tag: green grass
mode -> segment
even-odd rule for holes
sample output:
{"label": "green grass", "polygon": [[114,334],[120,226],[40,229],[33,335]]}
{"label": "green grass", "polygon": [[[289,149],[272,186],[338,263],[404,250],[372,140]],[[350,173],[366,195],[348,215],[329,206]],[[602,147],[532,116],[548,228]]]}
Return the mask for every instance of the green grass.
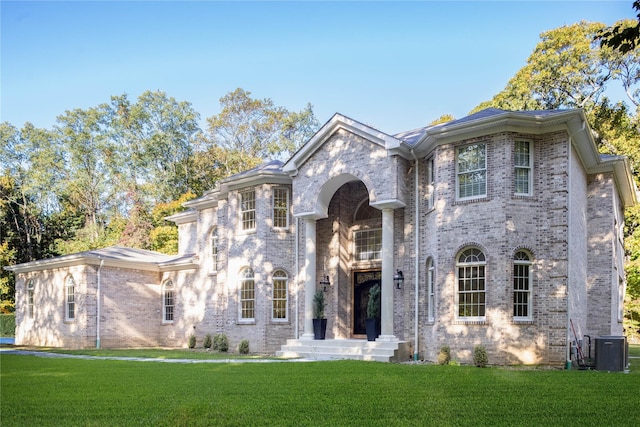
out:
{"label": "green grass", "polygon": [[631,374],[573,370],[477,368],[468,366],[450,366],[376,363],[347,361],[323,362],[240,364],[236,363],[182,364],[103,360],[57,359],[0,354],[0,380],[1,424],[9,426],[63,426],[72,425],[95,426],[182,426],[215,425],[234,426],[277,425],[281,426],[350,425],[382,426],[427,425],[477,426],[488,425],[608,425],[635,426],[640,418],[638,395],[640,388],[640,367],[634,370],[634,359]]}
{"label": "green grass", "polygon": [[270,359],[274,359],[274,357],[270,357],[251,355],[241,355],[236,353],[232,353],[212,351],[207,351],[203,349],[158,349],[152,348],[130,349],[101,349],[67,350],[55,348],[37,348],[36,351],[45,351],[60,354],[85,355],[90,356],[113,357],[132,357],[162,359],[193,359],[197,360],[216,359],[255,359],[259,358]]}

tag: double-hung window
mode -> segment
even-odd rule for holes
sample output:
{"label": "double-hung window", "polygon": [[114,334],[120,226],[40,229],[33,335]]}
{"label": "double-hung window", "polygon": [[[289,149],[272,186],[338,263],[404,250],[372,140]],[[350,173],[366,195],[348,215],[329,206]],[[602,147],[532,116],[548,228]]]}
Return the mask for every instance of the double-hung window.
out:
{"label": "double-hung window", "polygon": [[273,227],[275,228],[284,229],[288,228],[289,190],[285,188],[275,188],[273,191]]}
{"label": "double-hung window", "polygon": [[211,271],[215,273],[218,271],[218,231],[215,227],[211,232],[210,236],[211,262]]}
{"label": "double-hung window", "polygon": [[249,191],[245,191],[240,193],[241,222],[241,226],[242,230],[255,230],[256,226],[256,204],[255,193],[254,189]]}
{"label": "double-hung window", "polygon": [[428,303],[428,321],[434,321],[435,317],[435,293],[434,288],[435,274],[435,270],[433,258],[429,257],[426,264],[427,270],[427,281]]}
{"label": "double-hung window", "polygon": [[283,321],[287,320],[288,285],[288,278],[286,273],[282,270],[278,270],[273,273],[273,283],[272,306],[272,320]]}
{"label": "double-hung window", "polygon": [[163,310],[163,315],[162,319],[163,323],[173,323],[174,321],[175,295],[173,282],[170,279],[163,284],[162,292]]}
{"label": "double-hung window", "polygon": [[435,202],[435,179],[434,162],[434,158],[432,157],[427,160],[426,168],[427,186],[426,190],[427,192],[427,209],[433,209]]}
{"label": "double-hung window", "polygon": [[532,157],[531,142],[524,140],[516,140],[514,147],[514,177],[515,195],[532,195]]}
{"label": "double-hung window", "polygon": [[251,321],[255,320],[255,290],[254,273],[251,268],[245,268],[240,275],[239,297],[240,301],[240,321]]}
{"label": "double-hung window", "polygon": [[458,287],[457,294],[458,298],[457,305],[457,315],[458,319],[468,321],[484,321],[486,305],[485,299],[486,287],[486,274],[485,270],[486,264],[485,256],[483,252],[476,248],[470,248],[463,251],[459,256],[457,262],[457,279]]}
{"label": "double-hung window", "polygon": [[523,251],[519,251],[514,255],[513,266],[513,314],[514,320],[532,320],[531,293],[531,260],[528,254]]}
{"label": "double-hung window", "polygon": [[75,294],[75,282],[72,276],[68,276],[66,280],[65,291],[65,321],[71,321],[75,320],[76,311]]}
{"label": "double-hung window", "polygon": [[34,304],[34,285],[33,280],[29,280],[27,284],[27,313],[28,317],[32,319],[35,317]]}
{"label": "double-hung window", "polygon": [[469,199],[485,197],[487,193],[487,177],[486,154],[486,144],[482,143],[476,143],[457,148],[457,170],[456,179],[457,195],[458,199]]}

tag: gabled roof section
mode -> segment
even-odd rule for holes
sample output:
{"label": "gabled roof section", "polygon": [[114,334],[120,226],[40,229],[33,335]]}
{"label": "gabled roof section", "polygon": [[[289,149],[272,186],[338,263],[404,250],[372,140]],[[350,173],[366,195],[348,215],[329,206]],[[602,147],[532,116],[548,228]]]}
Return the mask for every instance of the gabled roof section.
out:
{"label": "gabled roof section", "polygon": [[77,265],[100,265],[125,268],[160,272],[187,269],[194,269],[198,267],[196,254],[174,255],[168,255],[152,251],[116,246],[92,250],[19,264],[5,267],[5,270],[20,273],[65,267]]}
{"label": "gabled roof section", "polygon": [[401,142],[400,140],[376,129],[340,114],[336,113],[330,120],[321,127],[319,131],[300,148],[283,166],[283,170],[291,175],[295,175],[300,167],[338,130],[343,129],[379,145],[389,150],[399,147]]}

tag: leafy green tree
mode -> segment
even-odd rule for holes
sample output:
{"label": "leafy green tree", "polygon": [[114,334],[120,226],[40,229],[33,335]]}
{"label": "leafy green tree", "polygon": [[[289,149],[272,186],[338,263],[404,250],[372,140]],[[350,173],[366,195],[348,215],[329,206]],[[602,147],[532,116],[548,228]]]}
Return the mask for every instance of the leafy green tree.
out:
{"label": "leafy green tree", "polygon": [[607,46],[624,54],[634,50],[640,46],[640,0],[635,0],[632,7],[636,10],[637,14],[638,22],[636,23],[633,21],[622,23],[618,23],[612,27],[608,27],[600,31],[596,36],[596,40],[600,40],[602,47]]}

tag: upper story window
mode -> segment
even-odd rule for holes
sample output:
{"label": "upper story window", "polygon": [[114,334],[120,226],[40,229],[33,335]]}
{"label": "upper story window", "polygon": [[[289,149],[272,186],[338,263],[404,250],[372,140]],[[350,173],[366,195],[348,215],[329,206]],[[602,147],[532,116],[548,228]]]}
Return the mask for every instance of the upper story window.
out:
{"label": "upper story window", "polygon": [[218,272],[218,231],[216,227],[211,231],[210,238],[211,260],[211,272]]}
{"label": "upper story window", "polygon": [[273,284],[272,307],[272,320],[287,320],[288,298],[288,278],[287,273],[281,270],[278,270],[273,273]]}
{"label": "upper story window", "polygon": [[514,255],[513,264],[513,290],[514,294],[513,305],[513,312],[514,320],[532,320],[532,315],[531,280],[531,260],[529,255],[523,251],[519,251]]}
{"label": "upper story window", "polygon": [[254,189],[249,191],[240,192],[241,223],[242,230],[255,230],[256,226],[256,204],[255,193]]}
{"label": "upper story window", "polygon": [[514,149],[514,176],[515,194],[520,195],[532,195],[532,157],[531,142],[529,141],[519,140],[515,142]]}
{"label": "upper story window", "polygon": [[251,321],[255,320],[255,288],[254,273],[251,268],[245,268],[240,275],[239,300],[240,298],[240,321]]}
{"label": "upper story window", "polygon": [[163,315],[162,319],[163,323],[173,323],[174,321],[175,295],[173,282],[171,280],[167,280],[163,285],[162,291],[163,311]]}
{"label": "upper story window", "polygon": [[70,321],[75,320],[75,310],[76,306],[75,301],[75,282],[72,276],[68,276],[66,280],[65,291],[65,320]]}
{"label": "upper story window", "polygon": [[27,314],[29,318],[34,318],[35,314],[34,305],[34,285],[33,280],[29,280],[27,284]]}
{"label": "upper story window", "polygon": [[355,247],[354,254],[356,261],[361,261],[382,260],[382,229],[370,229],[368,230],[362,230],[354,232],[354,243]]}
{"label": "upper story window", "polygon": [[433,258],[427,258],[426,268],[427,266],[427,283],[428,305],[428,320],[432,322],[435,318],[435,289],[434,291],[435,283],[435,268]]}
{"label": "upper story window", "polygon": [[457,199],[469,199],[485,197],[487,193],[486,147],[484,143],[472,144],[457,148],[456,154],[457,166],[456,184],[457,190]]}
{"label": "upper story window", "polygon": [[427,194],[427,208],[432,209],[435,204],[435,181],[434,158],[432,157],[427,159],[426,166],[426,170],[427,186],[426,190]]}
{"label": "upper story window", "polygon": [[289,198],[289,190],[286,188],[275,188],[273,191],[273,228],[288,228],[288,224]]}
{"label": "upper story window", "polygon": [[482,251],[476,248],[468,248],[461,253],[458,258],[456,267],[458,288],[457,293],[458,297],[457,304],[457,316],[459,320],[478,321],[484,321],[486,305],[485,299],[486,285],[485,281],[486,277],[485,269],[486,265],[485,255]]}

